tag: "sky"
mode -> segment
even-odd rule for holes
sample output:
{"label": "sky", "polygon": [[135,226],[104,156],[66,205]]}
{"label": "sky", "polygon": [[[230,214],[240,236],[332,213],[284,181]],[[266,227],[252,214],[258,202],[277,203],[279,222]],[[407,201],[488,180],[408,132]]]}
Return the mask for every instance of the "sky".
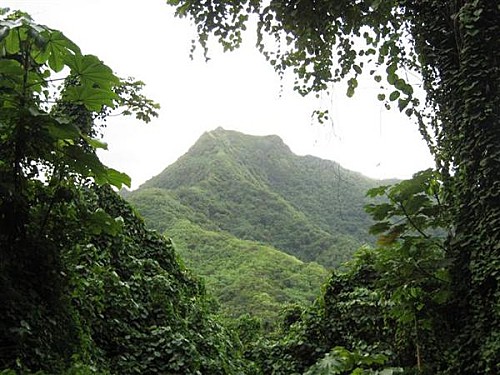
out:
{"label": "sky", "polygon": [[[369,80],[362,81],[353,98],[346,98],[344,85],[334,86],[331,95],[318,98],[304,98],[294,92],[287,80],[281,81],[255,47],[255,36],[249,33],[242,47],[235,52],[223,53],[215,44],[209,53],[211,58],[208,63],[199,52],[192,61],[189,56],[192,39],[196,38],[195,27],[186,19],[175,18],[173,9],[160,0],[0,0],[0,6],[26,11],[39,23],[61,31],[78,45],[84,53],[96,55],[122,77],[131,76],[146,83],[145,95],[161,104],[160,116],[147,125],[131,117],[111,117],[103,134],[109,148],[98,155],[105,164],[128,174],[132,179],[132,188],[136,188],[174,162],[189,149],[204,132],[220,127],[254,135],[277,134],[298,155],[311,155],[339,162],[344,167],[374,178],[407,178],[417,171],[434,166],[432,159],[414,123],[396,110],[387,111],[377,99],[377,86]],[[333,121],[320,125],[311,118],[312,111],[319,108],[328,108]]]}

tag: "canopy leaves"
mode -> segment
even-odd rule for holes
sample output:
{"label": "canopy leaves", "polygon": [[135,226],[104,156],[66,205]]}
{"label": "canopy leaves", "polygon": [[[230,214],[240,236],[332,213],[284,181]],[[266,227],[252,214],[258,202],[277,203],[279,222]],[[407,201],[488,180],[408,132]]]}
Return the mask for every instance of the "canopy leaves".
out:
{"label": "canopy leaves", "polygon": [[[210,0],[203,2],[192,0],[166,1],[176,7],[178,16],[190,18],[196,25],[201,46],[206,50],[210,36],[215,36],[228,51],[241,45],[241,34],[249,21],[257,19],[257,46],[279,75],[290,69],[296,78],[295,90],[304,95],[312,92],[328,90],[331,84],[343,79],[347,82],[347,96],[353,96],[358,85],[358,76],[368,71],[383,90],[376,97],[389,108],[393,106],[415,118],[422,136],[434,156],[443,184],[442,198],[449,215],[451,228],[447,255],[454,294],[452,316],[445,317],[456,337],[447,350],[448,361],[444,366],[446,373],[497,373],[499,368],[500,284],[498,249],[500,241],[500,208],[498,196],[500,175],[500,66],[498,58],[500,47],[500,8],[497,1],[483,0],[364,0],[350,1],[256,0],[234,1]],[[405,206],[411,212],[423,215],[413,217],[415,228],[425,222],[427,213],[423,212],[424,198],[416,197]],[[382,222],[375,230],[380,233],[389,229],[384,241],[391,244],[407,227]],[[425,103],[416,96],[422,88],[425,93]],[[382,218],[386,213],[376,209],[375,214]]]}

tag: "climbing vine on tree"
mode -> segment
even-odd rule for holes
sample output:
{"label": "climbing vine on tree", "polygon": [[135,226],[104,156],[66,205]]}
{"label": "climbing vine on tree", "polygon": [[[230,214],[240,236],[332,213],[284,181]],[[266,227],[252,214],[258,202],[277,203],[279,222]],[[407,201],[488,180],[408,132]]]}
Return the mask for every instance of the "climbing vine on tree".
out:
{"label": "climbing vine on tree", "polygon": [[147,122],[157,114],[158,105],[141,94],[143,83],[132,79],[121,80],[96,56],[83,54],[79,47],[60,32],[35,23],[28,14],[1,9],[0,14],[0,302],[0,373],[75,374],[148,374],[171,373],[194,374],[231,374],[241,367],[236,342],[218,321],[202,284],[179,261],[170,241],[145,229],[144,223],[113,189],[131,184],[128,176],[104,165],[95,154],[97,149],[106,147],[99,136],[106,117],[118,110]]}
{"label": "climbing vine on tree", "polygon": [[[136,94],[136,105],[140,106],[148,118],[156,115],[157,104],[142,97],[139,85],[131,91],[106,65],[93,55],[84,55],[78,46],[60,32],[35,23],[27,14],[1,9],[0,14],[0,233],[1,250],[0,277],[2,296],[2,321],[1,328],[3,365],[25,358],[27,368],[43,360],[50,369],[51,361],[70,356],[72,350],[78,346],[77,329],[69,314],[70,304],[64,294],[66,282],[61,254],[73,247],[74,234],[87,228],[92,232],[116,233],[121,223],[102,210],[80,212],[78,202],[82,198],[78,188],[88,188],[92,182],[100,185],[109,184],[119,187],[131,184],[128,176],[102,164],[96,155],[96,149],[107,147],[99,138],[96,122],[112,110],[126,103],[120,90]],[[78,231],[74,226],[76,220],[80,221]]]}
{"label": "climbing vine on tree", "polygon": [[[496,0],[428,0],[290,1],[274,0],[263,2],[257,0],[223,1],[166,0],[177,9],[177,16],[191,18],[199,33],[199,42],[207,54],[208,39],[213,36],[228,50],[236,48],[242,43],[242,34],[248,22],[257,19],[257,47],[280,75],[290,69],[296,78],[295,89],[302,94],[327,90],[338,80],[347,80],[347,96],[354,95],[358,82],[358,76],[366,72],[382,85],[378,98],[389,106],[393,104],[414,118],[435,159],[443,184],[443,201],[449,213],[451,229],[446,254],[451,281],[450,309],[442,319],[448,321],[453,339],[447,343],[443,357],[447,360],[439,370],[444,373],[475,373],[494,374],[500,370],[500,281],[498,247],[500,240],[500,201],[498,197],[500,174],[500,64],[498,54],[500,47],[500,6]],[[425,90],[425,100],[419,100],[415,93],[418,85]],[[413,83],[409,78],[414,72],[421,80]]]}

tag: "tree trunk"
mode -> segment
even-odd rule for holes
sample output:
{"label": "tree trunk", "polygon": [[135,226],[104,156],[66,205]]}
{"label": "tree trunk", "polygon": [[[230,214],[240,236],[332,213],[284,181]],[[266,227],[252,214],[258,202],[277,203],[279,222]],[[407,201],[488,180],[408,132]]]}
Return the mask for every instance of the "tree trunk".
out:
{"label": "tree trunk", "polygon": [[450,240],[449,258],[452,262],[451,273],[453,300],[446,318],[454,329],[450,333],[449,352],[445,359],[447,372],[455,374],[500,374],[500,153],[500,12],[498,2],[491,0],[462,1],[415,1],[415,15],[418,26],[414,29],[415,38],[427,65],[425,80],[434,80],[434,86],[427,90],[436,108],[439,121],[438,152],[451,162],[445,173],[449,173],[448,201],[453,208],[452,217],[454,233]]}

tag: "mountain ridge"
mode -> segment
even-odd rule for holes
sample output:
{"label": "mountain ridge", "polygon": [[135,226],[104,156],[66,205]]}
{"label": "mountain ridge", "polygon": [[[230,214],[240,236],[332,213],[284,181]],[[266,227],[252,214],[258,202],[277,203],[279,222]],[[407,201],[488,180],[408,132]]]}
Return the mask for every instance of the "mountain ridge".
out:
{"label": "mountain ridge", "polygon": [[288,303],[308,303],[313,300],[330,269],[336,268],[349,259],[355,250],[372,239],[367,234],[371,222],[363,208],[368,201],[364,192],[382,183],[344,169],[337,163],[310,156],[296,156],[278,136],[252,136],[220,128],[204,133],[190,149],[174,163],[133,191],[125,195],[144,218],[147,226],[173,239],[180,255],[189,267],[204,278],[210,290],[221,303],[225,315],[235,318],[247,311],[270,323],[276,316],[278,306]]}
{"label": "mountain ridge", "polygon": [[[237,237],[266,243],[306,261],[318,261],[328,267],[334,267],[349,257],[336,254],[331,261],[327,259],[334,251],[326,244],[338,242],[344,246],[351,241],[350,253],[364,243],[374,241],[367,233],[372,221],[364,211],[364,205],[368,202],[364,193],[369,189],[389,181],[374,180],[343,168],[338,163],[311,156],[296,156],[278,136],[253,136],[219,128],[202,135],[189,151],[158,175],[145,182],[138,190],[157,188],[170,191],[177,200],[205,216],[205,222],[216,222],[219,229],[231,233]],[[285,237],[293,229],[307,234],[300,241],[294,236]],[[268,206],[269,210],[261,210],[262,206]],[[243,190],[247,195],[241,196]]]}

